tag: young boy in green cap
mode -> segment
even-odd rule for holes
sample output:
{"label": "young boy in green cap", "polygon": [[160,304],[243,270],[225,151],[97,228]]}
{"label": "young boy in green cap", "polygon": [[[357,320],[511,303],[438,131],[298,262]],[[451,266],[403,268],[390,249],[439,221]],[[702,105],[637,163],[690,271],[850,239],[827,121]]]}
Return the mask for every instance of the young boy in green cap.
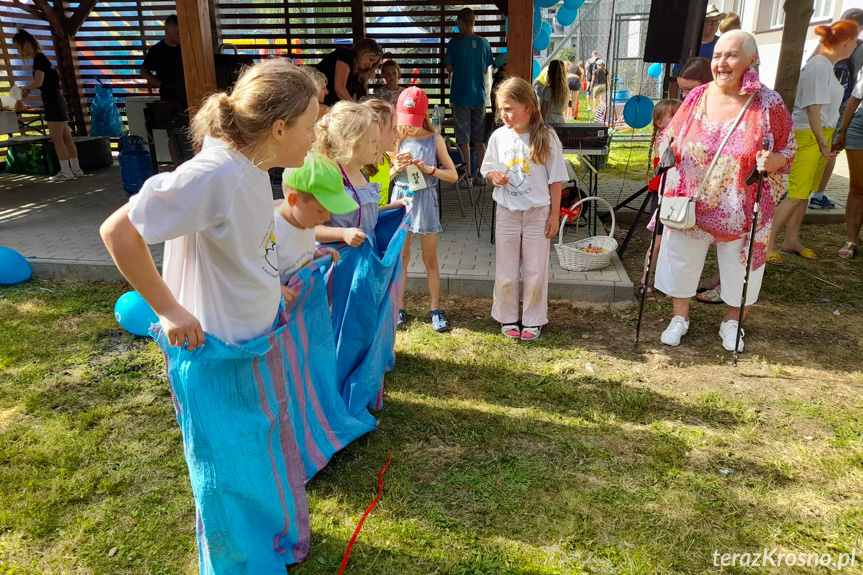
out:
{"label": "young boy in green cap", "polygon": [[346,214],[357,210],[359,206],[344,190],[341,174],[336,163],[326,157],[309,155],[301,167],[282,177],[285,200],[275,209],[274,228],[279,271],[281,283],[286,286],[289,280],[296,272],[316,258],[331,253],[334,261],[338,261],[339,253],[331,248],[316,248],[315,235],[315,226],[324,224],[330,220],[330,214]]}

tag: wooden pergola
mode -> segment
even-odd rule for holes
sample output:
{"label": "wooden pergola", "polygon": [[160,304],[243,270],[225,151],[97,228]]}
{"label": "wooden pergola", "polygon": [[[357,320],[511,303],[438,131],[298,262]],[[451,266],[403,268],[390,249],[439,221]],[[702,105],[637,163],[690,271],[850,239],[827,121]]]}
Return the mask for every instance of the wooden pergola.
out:
{"label": "wooden pergola", "polygon": [[[0,16],[13,12],[20,17],[11,25],[41,31],[43,43],[50,31],[56,60],[77,133],[87,133],[87,100],[94,83],[102,80],[124,93],[151,92],[139,79],[137,70],[148,46],[157,41],[162,19],[175,10],[179,21],[187,97],[192,110],[206,95],[216,90],[216,73],[214,57],[222,43],[236,43],[241,50],[261,48],[260,55],[275,54],[304,59],[308,64],[335,47],[367,37],[385,41],[371,23],[393,6],[389,0],[226,0],[141,0],[119,3],[108,0],[82,0],[77,6],[66,0],[0,0]],[[473,8],[490,41],[495,52],[507,46],[509,74],[531,79],[533,54],[532,35],[534,0],[405,0],[398,5],[406,16],[419,19],[415,24],[430,30],[424,39],[399,34],[383,45],[385,52],[393,51],[407,72],[408,79],[429,90],[432,100],[446,100],[446,75],[442,57],[447,41],[455,35],[455,12],[465,5]],[[30,75],[28,70],[10,65],[16,56],[9,51],[10,36],[0,25],[0,72],[5,71],[9,84]],[[502,29],[509,14],[508,36]],[[413,51],[420,64],[410,63]],[[111,52],[109,45],[124,44]],[[0,92],[5,90],[0,77]]]}

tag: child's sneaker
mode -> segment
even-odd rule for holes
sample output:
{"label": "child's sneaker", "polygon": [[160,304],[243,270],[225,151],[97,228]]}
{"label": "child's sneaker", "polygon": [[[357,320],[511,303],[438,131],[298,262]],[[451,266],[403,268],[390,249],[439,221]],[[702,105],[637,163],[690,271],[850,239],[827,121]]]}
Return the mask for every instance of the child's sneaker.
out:
{"label": "child's sneaker", "polygon": [[70,172],[65,172],[61,171],[49,179],[52,182],[62,182],[71,181],[75,179],[75,177],[70,170]]}
{"label": "child's sneaker", "polygon": [[397,330],[402,330],[405,328],[406,320],[406,313],[404,309],[400,309],[398,313]]}
{"label": "child's sneaker", "polygon": [[521,339],[521,332],[517,324],[501,324],[501,333],[512,339],[518,340]]}
{"label": "child's sneaker", "polygon": [[541,334],[542,326],[533,327],[529,327],[525,326],[522,331],[520,337],[522,341],[533,341],[539,339]]}
{"label": "child's sneaker", "polygon": [[436,332],[441,333],[445,332],[449,330],[449,326],[444,311],[440,309],[430,310],[430,315],[433,328]]}

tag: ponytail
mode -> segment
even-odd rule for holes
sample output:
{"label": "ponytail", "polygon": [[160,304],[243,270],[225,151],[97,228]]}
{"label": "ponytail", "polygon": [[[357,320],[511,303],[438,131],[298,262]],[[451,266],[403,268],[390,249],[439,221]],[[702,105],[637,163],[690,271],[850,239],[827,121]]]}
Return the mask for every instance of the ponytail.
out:
{"label": "ponytail", "polygon": [[860,31],[860,27],[855,21],[849,20],[841,20],[830,25],[820,25],[815,28],[816,35],[821,36],[820,45],[829,50],[833,50],[850,39],[857,37]]}
{"label": "ponytail", "polygon": [[206,135],[228,141],[236,150],[256,146],[269,139],[274,122],[283,120],[287,128],[291,127],[304,114],[312,99],[317,100],[317,89],[310,76],[285,59],[273,59],[246,68],[230,93],[221,92],[210,95],[197,112],[191,122],[191,133],[196,150],[200,150]]}

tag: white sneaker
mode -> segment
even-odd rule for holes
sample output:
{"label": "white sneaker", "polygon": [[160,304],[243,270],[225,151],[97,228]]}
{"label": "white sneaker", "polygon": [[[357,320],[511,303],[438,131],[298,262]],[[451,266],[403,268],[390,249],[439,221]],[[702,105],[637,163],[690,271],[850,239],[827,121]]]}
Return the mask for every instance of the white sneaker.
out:
{"label": "white sneaker", "polygon": [[65,172],[61,171],[56,174],[52,177],[50,179],[51,182],[61,182],[70,181],[76,179],[72,172]]}
{"label": "white sneaker", "polygon": [[674,316],[666,329],[661,336],[661,342],[666,345],[673,346],[679,346],[682,336],[688,333],[689,321],[681,316]]}
{"label": "white sneaker", "polygon": [[85,174],[84,174],[83,170],[77,170],[73,169],[72,171],[72,175],[76,178],[79,178],[84,177]]}
{"label": "white sneaker", "polygon": [[[734,320],[728,320],[720,323],[719,334],[722,339],[724,349],[728,351],[733,351],[735,343],[738,326],[738,321]],[[742,352],[744,348],[744,344],[743,337],[746,330],[741,330],[741,337],[737,351]]]}

